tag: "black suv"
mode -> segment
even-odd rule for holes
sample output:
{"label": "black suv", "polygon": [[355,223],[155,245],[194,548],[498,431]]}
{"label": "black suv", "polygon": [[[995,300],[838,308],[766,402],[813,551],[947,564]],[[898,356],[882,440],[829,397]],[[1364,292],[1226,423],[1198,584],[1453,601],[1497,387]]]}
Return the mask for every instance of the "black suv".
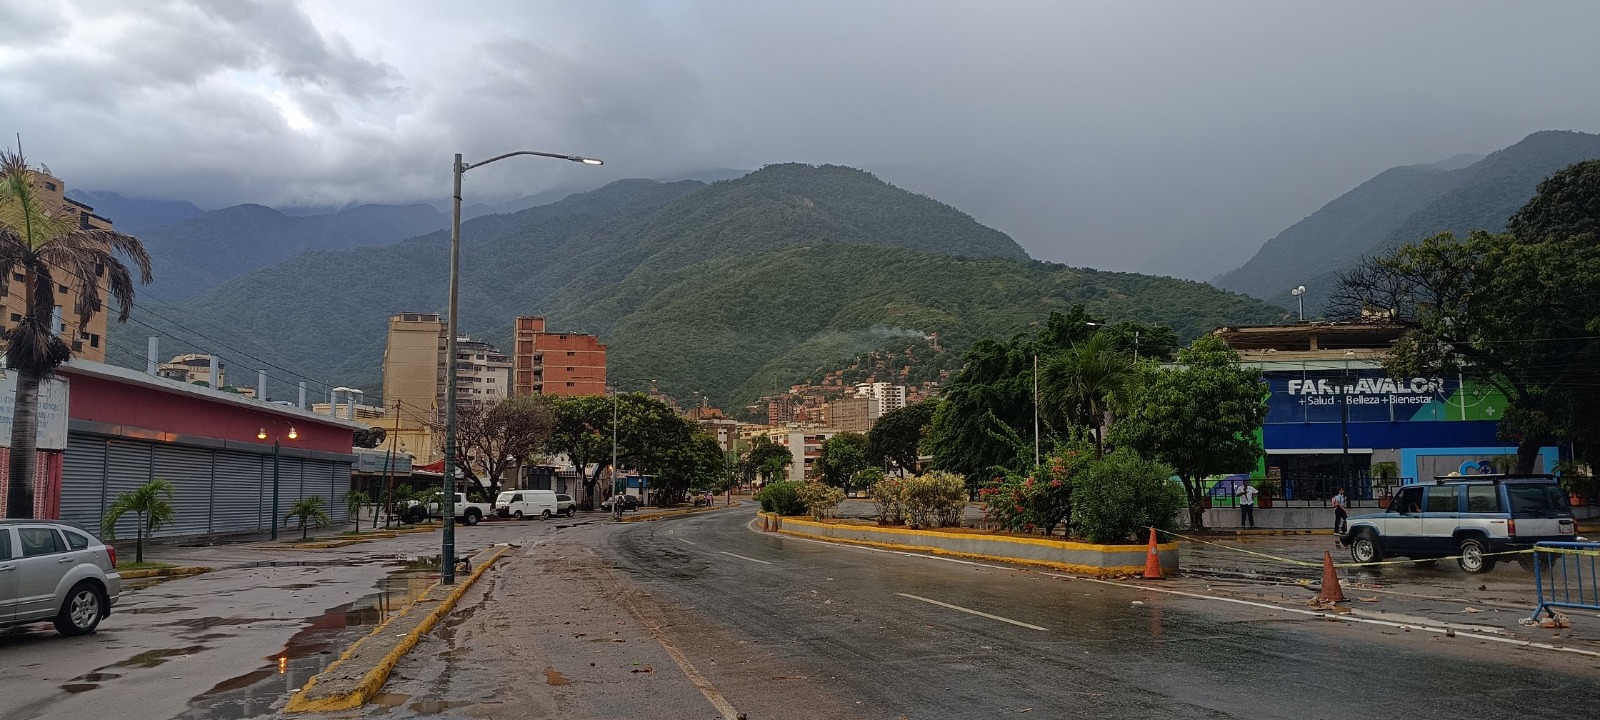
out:
{"label": "black suv", "polygon": [[[1379,562],[1389,555],[1422,560],[1457,556],[1460,567],[1468,573],[1484,573],[1495,567],[1495,553],[1531,548],[1538,541],[1574,541],[1577,528],[1566,493],[1552,476],[1520,476],[1484,475],[1437,477],[1433,483],[1400,487],[1385,512],[1351,517],[1343,542],[1349,545],[1355,563]],[[1534,566],[1532,554],[1516,556],[1527,568]]]}

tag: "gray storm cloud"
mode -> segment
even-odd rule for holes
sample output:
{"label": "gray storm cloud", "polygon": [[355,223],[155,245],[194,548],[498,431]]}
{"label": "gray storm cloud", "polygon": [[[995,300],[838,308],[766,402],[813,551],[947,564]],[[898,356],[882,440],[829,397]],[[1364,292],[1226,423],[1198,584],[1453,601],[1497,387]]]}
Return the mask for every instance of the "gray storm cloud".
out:
{"label": "gray storm cloud", "polygon": [[476,201],[509,199],[556,185],[790,161],[848,163],[955,205],[1018,239],[1035,257],[1086,266],[1205,278],[1240,264],[1263,240],[1385,167],[1492,151],[1539,129],[1600,130],[1600,98],[1588,91],[1600,49],[1588,36],[1600,15],[1593,3],[997,3],[828,0],[810,3],[677,2],[533,3],[505,0],[441,3],[353,0],[337,3],[68,0],[57,3],[0,3],[0,130],[21,133],[26,151],[78,187],[221,206],[241,202],[296,204],[431,201],[446,196],[450,153],[481,157],[520,148],[604,156],[604,169],[535,162],[503,163],[472,174],[467,185]]}

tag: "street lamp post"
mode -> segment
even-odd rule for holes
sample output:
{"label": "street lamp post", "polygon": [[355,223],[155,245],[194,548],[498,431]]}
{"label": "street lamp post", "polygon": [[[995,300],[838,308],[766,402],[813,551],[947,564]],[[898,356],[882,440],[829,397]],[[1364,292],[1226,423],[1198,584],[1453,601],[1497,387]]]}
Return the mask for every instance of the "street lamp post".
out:
{"label": "street lamp post", "polygon": [[455,583],[454,525],[454,480],[456,448],[457,361],[456,356],[458,326],[459,257],[462,193],[462,176],[467,170],[518,155],[529,155],[553,158],[590,165],[603,165],[601,160],[587,157],[532,151],[515,151],[475,163],[463,162],[461,153],[455,154],[453,161],[453,186],[446,354],[446,422],[445,455],[443,463],[443,496],[441,500],[443,520],[441,563],[441,583],[448,585]]}
{"label": "street lamp post", "polygon": [[1291,290],[1291,294],[1297,298],[1298,302],[1298,314],[1300,322],[1304,322],[1304,317],[1303,296],[1307,289],[1302,285]]}
{"label": "street lamp post", "polygon": [[[277,540],[280,521],[278,513],[279,508],[280,468],[280,439],[279,432],[275,427],[272,433],[273,443],[273,483],[272,506],[272,524],[270,536],[271,540]],[[258,431],[257,438],[264,441],[268,436],[266,426],[273,426],[282,425],[288,428],[287,437],[292,440],[298,437],[297,431],[289,421],[281,420],[267,420]]]}

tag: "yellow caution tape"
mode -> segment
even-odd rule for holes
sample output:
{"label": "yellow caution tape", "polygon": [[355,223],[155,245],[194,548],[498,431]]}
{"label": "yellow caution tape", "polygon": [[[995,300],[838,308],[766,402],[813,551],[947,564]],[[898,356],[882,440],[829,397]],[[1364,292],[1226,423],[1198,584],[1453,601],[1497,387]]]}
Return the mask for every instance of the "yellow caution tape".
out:
{"label": "yellow caution tape", "polygon": [[[1190,542],[1214,546],[1241,553],[1265,558],[1289,564],[1308,567],[1323,567],[1323,562],[1307,561],[1284,557],[1187,536],[1153,527],[1159,533]],[[1435,558],[1396,560],[1361,563],[1351,562],[1336,562],[1333,566],[1344,568],[1366,568],[1387,565],[1398,565],[1437,560],[1458,560],[1463,556],[1455,555]],[[1600,556],[1600,551],[1559,548],[1538,548],[1538,552]],[[1518,555],[1534,553],[1534,549],[1524,549],[1481,553],[1482,557]]]}

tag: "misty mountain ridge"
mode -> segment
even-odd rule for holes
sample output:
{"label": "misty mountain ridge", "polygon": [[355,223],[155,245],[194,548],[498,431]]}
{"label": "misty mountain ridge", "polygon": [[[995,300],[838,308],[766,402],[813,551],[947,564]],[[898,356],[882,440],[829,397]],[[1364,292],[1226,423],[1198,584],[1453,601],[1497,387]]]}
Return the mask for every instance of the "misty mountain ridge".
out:
{"label": "misty mountain ridge", "polygon": [[112,220],[117,230],[137,236],[150,229],[173,224],[201,215],[204,211],[187,201],[142,199],[125,197],[115,192],[69,189],[66,194],[68,198],[92,207],[95,214]]}
{"label": "misty mountain ridge", "polygon": [[1511,215],[1534,195],[1539,182],[1570,164],[1600,157],[1600,135],[1569,131],[1540,131],[1488,156],[1458,155],[1438,163],[1391,168],[1358,186],[1266,242],[1256,254],[1241,267],[1217,277],[1212,283],[1223,289],[1247,294],[1293,309],[1297,304],[1290,291],[1295,285],[1306,285],[1305,305],[1308,318],[1318,316],[1337,282],[1338,273],[1357,264],[1363,257],[1381,254],[1447,230],[1461,235],[1476,228],[1500,233]]}
{"label": "misty mountain ridge", "polygon": [[[789,382],[827,362],[841,360],[885,343],[882,328],[935,332],[954,343],[1011,332],[1080,301],[1107,318],[1169,322],[1191,337],[1220,325],[1281,319],[1282,310],[1199,283],[1123,273],[1104,273],[1032,261],[1016,242],[957,210],[849,167],[782,164],[720,182],[627,180],[516,213],[480,217],[464,224],[461,279],[462,331],[508,346],[515,315],[544,314],[552,327],[599,334],[611,347],[613,378],[653,377],[669,392],[701,391],[720,402],[741,402],[772,382]],[[376,398],[388,317],[398,312],[443,310],[449,242],[442,231],[379,247],[307,252],[238,277],[153,316],[136,312],[137,320],[199,345],[219,342],[314,378],[365,388]],[[142,367],[143,328],[113,330],[112,353],[118,362]],[[237,369],[258,364],[236,354],[225,359]],[[163,341],[163,355],[188,350],[170,338]],[[278,384],[292,379],[272,370]]]}

